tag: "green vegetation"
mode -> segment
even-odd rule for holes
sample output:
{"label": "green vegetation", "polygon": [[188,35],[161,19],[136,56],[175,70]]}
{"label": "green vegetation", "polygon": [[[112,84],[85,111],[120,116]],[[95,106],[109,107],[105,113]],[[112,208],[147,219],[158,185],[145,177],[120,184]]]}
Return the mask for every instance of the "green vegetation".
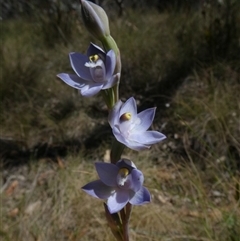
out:
{"label": "green vegetation", "polygon": [[[160,13],[153,9],[145,12],[128,10],[123,18],[113,18],[110,23],[112,34],[120,48],[123,68],[119,95],[124,99],[133,95],[138,102],[139,110],[153,106],[158,106],[153,128],[167,134],[168,140],[153,147],[150,151],[137,153],[126,149],[124,155],[135,162],[139,169],[144,171],[145,183],[152,195],[152,203],[141,207],[134,207],[130,223],[130,240],[213,241],[240,241],[240,231],[240,173],[240,104],[239,100],[240,86],[240,25],[240,7],[236,2],[216,8],[210,7],[197,10],[170,10]],[[62,72],[71,72],[68,56],[69,51],[85,52],[92,38],[87,34],[76,12],[61,12],[57,6],[55,13],[36,11],[36,15],[2,21],[1,47],[0,110],[1,130],[0,134],[1,180],[1,215],[0,236],[3,240],[26,241],[36,241],[114,240],[110,231],[106,226],[102,202],[85,195],[79,188],[97,177],[93,167],[93,161],[107,159],[112,137],[110,128],[107,122],[107,113],[101,95],[91,98],[82,98],[76,90],[69,87],[56,78],[56,74]]]}

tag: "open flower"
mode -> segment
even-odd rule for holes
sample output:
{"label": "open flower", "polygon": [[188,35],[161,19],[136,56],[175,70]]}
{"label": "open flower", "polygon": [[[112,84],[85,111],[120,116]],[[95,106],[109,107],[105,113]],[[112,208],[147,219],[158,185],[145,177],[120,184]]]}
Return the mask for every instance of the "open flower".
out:
{"label": "open flower", "polygon": [[141,171],[137,169],[133,162],[126,159],[122,159],[115,164],[109,163],[100,162],[96,162],[95,165],[98,175],[100,179],[89,183],[82,187],[85,192],[94,197],[102,199],[107,199],[107,205],[110,213],[115,213],[119,211],[129,202],[133,205],[141,205],[145,203],[150,202],[150,194],[148,190],[143,186],[142,186],[144,179],[143,175]]}
{"label": "open flower", "polygon": [[138,151],[144,149],[150,148],[151,145],[159,142],[166,138],[165,134],[155,131],[146,131],[151,125],[155,116],[155,112],[156,108],[150,108],[143,111],[137,114],[137,108],[135,99],[132,97],[124,103],[122,101],[118,101],[111,111],[108,119],[114,135],[117,140],[125,145],[130,148]]}
{"label": "open flower", "polygon": [[113,50],[111,50],[106,53],[99,47],[91,43],[87,51],[87,55],[82,54],[73,52],[69,54],[70,62],[72,67],[76,74],[61,73],[56,76],[61,79],[67,84],[74,88],[79,89],[82,95],[88,97],[92,96],[96,94],[101,90],[110,88],[114,86],[118,82],[120,77],[120,73],[113,75],[116,63],[116,58],[115,54]]}

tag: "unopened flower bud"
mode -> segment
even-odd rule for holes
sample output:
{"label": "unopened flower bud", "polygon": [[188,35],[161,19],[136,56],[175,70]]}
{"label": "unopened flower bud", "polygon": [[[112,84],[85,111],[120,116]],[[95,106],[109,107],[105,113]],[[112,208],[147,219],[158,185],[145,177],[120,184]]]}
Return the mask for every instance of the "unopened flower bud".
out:
{"label": "unopened flower bud", "polygon": [[81,9],[83,21],[88,31],[97,39],[101,41],[105,38],[105,37],[110,35],[110,32],[108,18],[104,10],[99,6],[89,1],[84,0],[80,0],[81,5]]}

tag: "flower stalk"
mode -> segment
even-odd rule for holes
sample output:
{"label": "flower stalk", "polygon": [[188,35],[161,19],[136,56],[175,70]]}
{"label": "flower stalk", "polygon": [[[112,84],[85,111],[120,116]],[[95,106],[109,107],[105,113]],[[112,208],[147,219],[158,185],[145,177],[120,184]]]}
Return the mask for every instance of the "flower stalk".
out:
{"label": "flower stalk", "polygon": [[138,151],[145,149],[149,149],[151,145],[159,142],[167,137],[158,131],[148,130],[152,123],[155,115],[156,108],[150,108],[138,113],[135,99],[131,97],[124,104],[119,98],[119,87],[121,71],[121,64],[120,51],[115,41],[110,34],[109,24],[107,15],[101,7],[87,0],[80,0],[82,17],[84,23],[87,30],[98,40],[102,43],[103,49],[95,44],[91,43],[87,50],[87,54],[82,54],[74,52],[69,54],[70,62],[74,74],[61,73],[57,75],[60,79],[73,88],[78,89],[82,96],[89,97],[101,93],[109,111],[108,121],[115,137],[112,144],[110,155],[110,163],[96,162],[95,166],[99,179],[91,182],[83,186],[82,190],[93,197],[105,200],[104,205],[105,214],[107,221],[112,233],[117,241],[129,241],[129,222],[133,205],[142,205],[151,201],[151,197],[147,188],[143,186],[144,178],[143,174],[135,165],[131,160],[121,158],[123,151],[125,147]]}
{"label": "flower stalk", "polygon": [[105,215],[109,226],[115,238],[119,241],[124,241],[123,236],[122,222],[121,221],[119,217],[118,213],[114,213],[112,214],[110,213],[106,204],[105,202],[104,205]]}
{"label": "flower stalk", "polygon": [[124,145],[115,139],[114,138],[111,149],[110,156],[111,163],[115,164],[117,161],[121,159],[121,156],[125,147],[125,145]]}
{"label": "flower stalk", "polygon": [[129,241],[129,223],[132,207],[133,206],[129,203],[127,203],[125,208],[124,208],[120,211],[122,222],[123,237],[123,241]]}

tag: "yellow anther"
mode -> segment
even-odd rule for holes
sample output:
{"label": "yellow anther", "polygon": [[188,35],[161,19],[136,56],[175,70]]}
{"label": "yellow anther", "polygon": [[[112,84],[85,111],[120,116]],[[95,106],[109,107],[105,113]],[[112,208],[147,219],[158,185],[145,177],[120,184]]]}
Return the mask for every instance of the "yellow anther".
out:
{"label": "yellow anther", "polygon": [[119,173],[122,178],[126,177],[129,173],[129,170],[126,168],[121,168],[119,171]]}
{"label": "yellow anther", "polygon": [[95,55],[89,56],[89,60],[92,62],[96,62],[99,58],[99,57],[96,53]]}
{"label": "yellow anther", "polygon": [[124,113],[120,118],[121,121],[126,121],[131,119],[131,113],[127,112],[128,113]]}

